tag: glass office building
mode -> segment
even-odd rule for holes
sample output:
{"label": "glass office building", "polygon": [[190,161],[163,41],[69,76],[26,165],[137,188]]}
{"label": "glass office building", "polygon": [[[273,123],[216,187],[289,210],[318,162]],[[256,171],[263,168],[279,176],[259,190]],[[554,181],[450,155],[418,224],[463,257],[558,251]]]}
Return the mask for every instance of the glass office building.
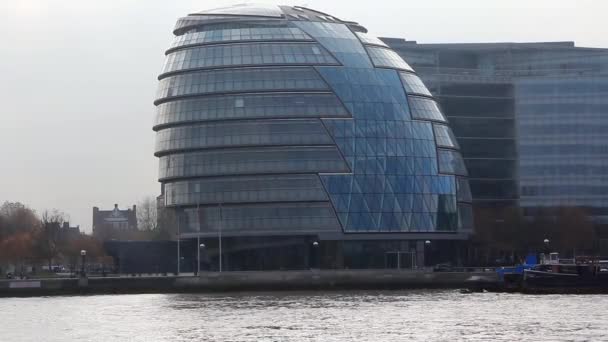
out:
{"label": "glass office building", "polygon": [[572,42],[518,43],[427,44],[395,38],[381,38],[384,42],[409,61],[441,105],[460,146],[469,174],[477,228],[487,225],[499,225],[504,222],[503,209],[518,208],[529,218],[561,207],[574,207],[582,209],[595,222],[601,237],[608,238],[608,138],[608,49],[578,47]]}
{"label": "glass office building", "polygon": [[174,41],[166,53],[166,61],[160,75],[156,102],[156,156],[160,158],[159,175],[165,208],[175,211],[177,224],[186,255],[198,247],[197,238],[204,242],[204,266],[215,270],[220,260],[225,270],[291,269],[315,267],[350,268],[418,267],[430,263],[459,260],[460,246],[472,233],[471,197],[466,169],[453,133],[434,98],[407,62],[359,24],[303,7],[240,5],[191,14],[177,21]]}
{"label": "glass office building", "polygon": [[536,78],[520,80],[515,84],[516,97],[519,161],[519,175],[521,191],[521,207],[527,208],[528,214],[534,214],[536,208],[568,207],[583,207],[599,223],[608,224],[608,76],[595,75],[593,76],[565,76],[549,78]]}

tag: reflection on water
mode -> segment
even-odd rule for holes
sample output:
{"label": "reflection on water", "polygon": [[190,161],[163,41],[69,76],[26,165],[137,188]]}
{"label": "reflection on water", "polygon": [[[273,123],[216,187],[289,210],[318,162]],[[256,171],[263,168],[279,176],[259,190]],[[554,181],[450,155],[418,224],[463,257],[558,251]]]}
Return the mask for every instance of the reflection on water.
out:
{"label": "reflection on water", "polygon": [[589,341],[608,340],[607,308],[608,296],[526,296],[515,294],[462,294],[456,291],[411,291],[407,292],[257,293],[222,295],[174,294],[36,298],[14,298],[0,299],[0,341],[243,341],[453,341],[457,340],[470,341]]}

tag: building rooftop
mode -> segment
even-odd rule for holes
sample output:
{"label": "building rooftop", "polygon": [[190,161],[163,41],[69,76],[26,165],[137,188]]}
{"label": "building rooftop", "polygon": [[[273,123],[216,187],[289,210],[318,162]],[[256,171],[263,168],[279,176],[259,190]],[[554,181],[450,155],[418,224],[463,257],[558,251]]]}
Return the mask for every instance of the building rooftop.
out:
{"label": "building rooftop", "polygon": [[424,49],[426,48],[436,50],[465,50],[469,51],[473,50],[486,51],[519,50],[579,50],[603,52],[608,52],[608,48],[598,48],[580,47],[576,46],[575,42],[571,41],[539,42],[526,42],[522,43],[510,42],[475,43],[419,43],[413,40],[407,40],[402,38],[380,37],[381,40],[395,48],[399,48],[399,45]]}

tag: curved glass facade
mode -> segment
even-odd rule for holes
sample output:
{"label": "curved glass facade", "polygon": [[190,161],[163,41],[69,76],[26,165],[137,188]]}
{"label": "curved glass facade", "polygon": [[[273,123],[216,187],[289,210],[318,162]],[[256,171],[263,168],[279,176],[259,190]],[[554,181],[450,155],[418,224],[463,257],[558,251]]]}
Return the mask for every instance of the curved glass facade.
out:
{"label": "curved glass facade", "polygon": [[162,72],[163,74],[194,69],[206,69],[235,66],[262,65],[312,65],[337,64],[336,60],[318,44],[312,43],[284,43],[245,43],[194,47],[176,51],[167,55]]}
{"label": "curved glass facade", "polygon": [[178,125],[202,121],[231,120],[265,118],[271,118],[336,117],[349,117],[348,113],[338,98],[330,93],[273,93],[269,94],[243,94],[197,97],[190,99],[176,100],[158,105],[155,126],[170,125]]}
{"label": "curved glass facade", "polygon": [[156,103],[160,103],[168,98],[213,94],[238,93],[292,91],[325,91],[329,88],[313,68],[274,68],[257,68],[227,69],[202,71],[172,76],[162,79],[159,84]]}
{"label": "curved glass facade", "polygon": [[312,39],[298,28],[288,27],[251,27],[251,25],[233,25],[228,25],[216,26],[209,30],[190,32],[177,37],[172,44],[170,50],[198,45],[214,44],[230,42],[253,41],[311,41]]}
{"label": "curved glass facade", "polygon": [[159,131],[156,141],[156,153],[159,154],[174,150],[187,150],[226,147],[284,145],[331,145],[333,141],[323,126],[320,120],[270,120],[215,122],[203,124],[173,127]]}
{"label": "curved glass facade", "polygon": [[[471,230],[470,191],[458,145],[441,110],[426,87],[407,63],[378,39],[364,34],[361,26],[301,7],[281,7],[257,8],[251,4],[213,11],[197,13],[180,20],[162,72],[156,100],[157,114],[154,128],[157,132],[156,154],[160,159],[159,179],[163,185],[164,205],[177,212],[182,234],[201,237],[215,236],[221,228],[234,243],[243,236],[281,236],[338,242],[342,240],[367,241],[373,250],[397,246],[412,259],[423,258],[424,240],[441,235],[443,239],[465,240]],[[344,267],[371,263],[358,260],[343,261]],[[352,251],[363,247],[352,241],[345,249]],[[400,239],[403,243],[389,244],[387,240]]]}

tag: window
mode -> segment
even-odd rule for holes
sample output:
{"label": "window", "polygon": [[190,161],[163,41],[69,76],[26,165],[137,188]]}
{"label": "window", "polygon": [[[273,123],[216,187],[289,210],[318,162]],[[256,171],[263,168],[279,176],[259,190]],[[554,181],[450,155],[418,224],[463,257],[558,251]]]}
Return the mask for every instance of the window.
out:
{"label": "window", "polygon": [[437,146],[451,148],[457,148],[459,147],[455,137],[451,130],[448,126],[436,124],[433,124],[433,127]]}
{"label": "window", "polygon": [[313,175],[271,175],[267,176],[249,176],[227,177],[208,179],[199,179],[165,183],[166,190],[179,194],[168,199],[167,205],[185,205],[214,203],[281,202],[312,201],[328,201],[327,196],[317,176]]}
{"label": "window", "polygon": [[236,146],[260,146],[283,145],[333,145],[333,141],[318,119],[305,119],[301,120],[278,120],[230,121],[203,123],[192,125],[166,128],[158,131],[156,139],[156,153],[159,154],[177,150],[203,149]]}
{"label": "window", "polygon": [[[301,118],[312,117],[349,117],[348,113],[336,96],[332,94],[291,93],[293,94],[265,94],[237,95],[208,96],[197,98],[176,100],[158,105],[156,119],[156,127],[179,123],[200,121],[257,118],[290,118],[297,117]],[[239,99],[242,100],[242,106],[239,106]]]}
{"label": "window", "polygon": [[165,78],[160,81],[157,93],[157,104],[167,98],[179,96],[187,96],[205,94],[227,93],[261,91],[313,90],[327,90],[327,86],[313,69],[299,67],[297,68],[255,68],[233,69],[202,71],[172,76]]}
{"label": "window", "polygon": [[[176,51],[167,55],[163,69],[162,74],[185,70],[223,67],[241,65],[287,65],[291,64],[330,65],[338,64],[336,60],[327,52],[317,44],[311,43],[245,43],[241,44],[215,45],[189,48]],[[317,49],[318,53],[314,53],[312,47]]]}
{"label": "window", "polygon": [[[159,180],[172,178],[238,174],[261,174],[317,172],[328,173],[341,173],[349,171],[336,147],[320,146],[318,147],[267,147],[215,150],[174,154],[160,157],[159,166]],[[170,159],[172,166],[167,166]]]}
{"label": "window", "polygon": [[266,41],[279,40],[283,41],[287,40],[292,41],[312,41],[310,37],[298,28],[292,27],[266,27],[250,23],[226,23],[219,25],[207,25],[203,26],[194,32],[190,32],[176,37],[168,52],[181,48],[197,45],[202,45],[225,42],[252,41],[250,40]]}
{"label": "window", "polygon": [[402,81],[406,91],[409,94],[420,94],[422,95],[433,96],[418,76],[414,74],[405,72],[401,72],[400,75]]}
{"label": "window", "polygon": [[462,158],[459,152],[450,150],[437,149],[438,155],[439,172],[446,174],[453,174],[465,176],[467,175],[466,167]]}
{"label": "window", "polygon": [[376,67],[383,67],[399,69],[410,71],[414,70],[394,51],[386,48],[378,47],[370,47],[366,48],[373,62]]}
{"label": "window", "polygon": [[388,47],[384,42],[377,38],[362,32],[356,32],[357,37],[358,36],[362,43],[366,44],[383,46],[388,48]]}
{"label": "window", "polygon": [[412,117],[413,119],[428,120],[439,121],[444,122],[446,121],[437,104],[434,100],[428,98],[417,96],[408,96],[408,100]]}

